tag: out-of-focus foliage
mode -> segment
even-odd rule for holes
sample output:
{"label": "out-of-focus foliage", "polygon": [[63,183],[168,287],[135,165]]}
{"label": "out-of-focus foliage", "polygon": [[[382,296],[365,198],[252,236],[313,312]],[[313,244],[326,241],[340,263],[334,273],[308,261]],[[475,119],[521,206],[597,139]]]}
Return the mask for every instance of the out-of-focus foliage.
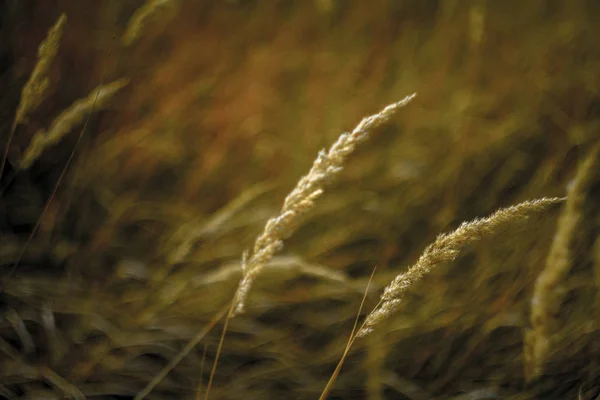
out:
{"label": "out-of-focus foliage", "polygon": [[[600,2],[579,0],[531,1],[255,0],[222,1],[60,0],[0,0],[0,154],[4,153],[24,87],[36,65],[38,48],[62,12],[67,16],[55,59],[44,69],[48,84],[38,105],[16,126],[0,183],[0,396],[7,398],[133,398],[231,299],[241,276],[241,258],[317,155],[365,116],[416,91],[419,96],[351,155],[338,179],[328,187],[281,252],[265,268],[250,291],[244,314],[231,319],[209,397],[215,399],[318,398],[343,351],[372,269],[378,266],[363,312],[373,309],[384,287],[409,266],[438,235],[505,206],[540,197],[565,196],[580,164],[600,140]],[[551,348],[541,376],[526,382],[524,338],[529,331],[534,283],[546,266],[560,207],[516,222],[464,249],[454,261],[440,265],[405,293],[400,309],[368,337],[356,341],[330,396],[339,399],[473,399],[596,398],[600,393],[600,251],[600,177],[592,172],[581,198],[577,226],[568,237],[570,268],[561,284]],[[206,386],[222,327],[219,323],[146,397],[153,399],[192,398]],[[28,169],[18,169],[36,133],[46,129],[79,98],[91,99],[95,88],[123,78],[130,83],[44,151]]]}

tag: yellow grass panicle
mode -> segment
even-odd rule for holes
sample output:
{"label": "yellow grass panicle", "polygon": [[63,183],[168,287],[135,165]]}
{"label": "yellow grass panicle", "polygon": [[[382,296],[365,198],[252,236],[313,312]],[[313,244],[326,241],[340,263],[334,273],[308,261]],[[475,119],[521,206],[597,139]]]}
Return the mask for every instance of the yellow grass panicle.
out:
{"label": "yellow grass panicle", "polygon": [[37,56],[38,60],[27,82],[23,88],[19,105],[16,114],[14,122],[15,126],[23,122],[29,113],[38,107],[44,98],[49,82],[47,75],[50,66],[56,56],[59,46],[59,42],[62,36],[64,26],[67,20],[66,16],[63,12],[49,31],[46,38],[39,46]]}
{"label": "yellow grass panicle", "polygon": [[67,20],[66,16],[63,12],[49,31],[45,39],[38,47],[37,58],[37,62],[28,80],[22,90],[21,96],[12,126],[0,164],[0,175],[2,175],[8,154],[10,145],[17,126],[25,121],[30,112],[37,108],[44,98],[49,84],[49,80],[47,76],[48,70],[58,51],[59,46],[59,42],[62,36],[63,28]]}
{"label": "yellow grass panicle", "polygon": [[126,30],[122,37],[122,41],[123,45],[128,46],[134,43],[138,39],[147,23],[156,13],[164,11],[165,8],[174,6],[173,0],[147,0],[144,5],[143,5],[136,10],[128,22]]}
{"label": "yellow grass panicle", "polygon": [[570,248],[575,231],[581,220],[583,206],[586,199],[586,193],[597,176],[600,165],[600,146],[596,146],[579,167],[573,180],[568,187],[566,204],[562,211],[558,221],[557,228],[544,268],[536,280],[531,305],[530,321],[532,329],[525,335],[525,372],[527,380],[532,380],[542,374],[552,344],[553,336],[559,327],[558,314],[564,296],[563,283],[571,267],[571,253]]}
{"label": "yellow grass panicle", "polygon": [[78,100],[60,114],[53,122],[48,132],[42,129],[35,134],[24,154],[20,165],[20,169],[28,169],[46,148],[57,143],[77,125],[81,123],[91,111],[104,107],[113,96],[129,82],[127,79],[120,79],[108,84],[99,86],[93,90],[87,97]]}
{"label": "yellow grass panicle", "polygon": [[413,94],[400,101],[387,106],[378,113],[363,119],[354,129],[351,133],[343,133],[328,151],[321,150],[307,175],[301,178],[295,187],[287,196],[279,215],[268,220],[263,231],[256,240],[250,257],[245,256],[242,264],[243,275],[234,298],[235,306],[234,314],[242,312],[246,298],[254,280],[274,254],[282,248],[284,240],[292,234],[300,217],[313,207],[315,200],[321,195],[326,184],[342,170],[345,159],[356,147],[360,143],[366,139],[371,131],[390,119],[398,110],[414,98],[417,94]]}
{"label": "yellow grass panicle", "polygon": [[535,200],[528,201],[506,208],[498,210],[489,217],[462,223],[454,232],[440,235],[434,242],[427,247],[415,264],[404,273],[397,276],[384,290],[379,304],[367,317],[357,336],[364,336],[368,334],[381,322],[395,312],[402,300],[403,295],[408,289],[436,266],[442,263],[451,261],[456,258],[463,247],[495,232],[500,226],[513,221],[527,218],[529,214],[546,210],[552,205],[562,202],[563,198],[543,198]]}

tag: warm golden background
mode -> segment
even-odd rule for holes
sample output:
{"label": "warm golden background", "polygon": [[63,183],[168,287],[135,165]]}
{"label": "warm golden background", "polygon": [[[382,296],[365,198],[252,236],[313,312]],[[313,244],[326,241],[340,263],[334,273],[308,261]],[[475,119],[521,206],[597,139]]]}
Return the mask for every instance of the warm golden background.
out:
{"label": "warm golden background", "polygon": [[[413,262],[437,235],[508,205],[543,196],[564,196],[579,164],[600,138],[600,3],[592,0],[437,0],[205,0],[152,0],[156,7],[131,39],[132,15],[145,3],[140,0],[0,0],[0,133],[4,152],[23,87],[35,66],[38,47],[61,13],[67,16],[57,55],[48,72],[49,85],[45,99],[14,132],[1,182],[0,257],[3,292],[0,296],[0,398],[53,399],[65,398],[132,399],[230,299],[240,276],[240,258],[318,153],[365,116],[416,91],[419,96],[350,157],[346,167],[253,287],[245,315],[231,319],[211,392],[211,399],[317,399],[341,355],[372,270],[377,266],[364,311],[374,308],[383,287]],[[600,244],[600,176],[586,194],[582,221],[572,238],[572,266],[564,284],[564,301],[557,314],[561,323],[544,376],[526,383],[522,340],[528,328],[533,285],[545,263],[561,207],[516,223],[465,250],[453,263],[443,265],[413,287],[401,310],[373,335],[356,342],[332,392],[331,399],[596,399],[600,394]],[[60,112],[98,86],[124,77],[130,83],[93,114],[82,136],[80,123],[56,145],[48,147],[28,170],[17,168],[36,131],[48,127]],[[191,399],[206,386],[223,323],[219,323],[146,398],[155,399]],[[71,154],[75,154],[54,197],[53,191]]]}

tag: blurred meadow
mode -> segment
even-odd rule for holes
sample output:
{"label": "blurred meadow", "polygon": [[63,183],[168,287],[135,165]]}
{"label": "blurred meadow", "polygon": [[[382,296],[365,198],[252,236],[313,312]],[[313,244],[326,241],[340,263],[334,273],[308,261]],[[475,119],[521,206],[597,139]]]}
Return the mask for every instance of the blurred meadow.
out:
{"label": "blurred meadow", "polygon": [[[412,0],[0,0],[0,154],[4,155],[0,175],[0,399],[204,399],[211,380],[210,399],[318,399],[343,354],[358,313],[361,321],[375,308],[385,287],[411,266],[438,236],[503,208],[539,198],[567,197],[563,202],[528,215],[508,212],[501,226],[479,232],[409,285],[392,313],[369,334],[355,340],[329,395],[329,399],[452,399],[457,400],[600,399],[600,2],[589,0]],[[266,261],[249,292],[243,312],[230,318],[212,380],[227,308],[243,275],[243,257],[319,154],[366,117],[413,93],[418,95],[378,127],[345,159],[343,169],[296,222],[282,248]]]}

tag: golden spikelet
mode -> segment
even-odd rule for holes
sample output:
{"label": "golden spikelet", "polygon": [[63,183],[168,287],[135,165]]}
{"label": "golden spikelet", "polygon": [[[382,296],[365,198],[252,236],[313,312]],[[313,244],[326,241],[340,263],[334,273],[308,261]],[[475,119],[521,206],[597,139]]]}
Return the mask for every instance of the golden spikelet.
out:
{"label": "golden spikelet", "polygon": [[553,335],[558,328],[559,324],[557,317],[563,298],[563,282],[571,268],[571,254],[570,247],[573,235],[582,217],[582,210],[586,197],[586,193],[597,174],[600,166],[600,146],[596,146],[590,153],[578,169],[575,177],[568,187],[566,204],[559,218],[556,232],[546,261],[545,268],[537,278],[531,303],[531,312],[530,316],[531,330],[525,335],[525,372],[527,380],[531,380],[542,374],[544,367],[553,339]]}
{"label": "golden spikelet", "polygon": [[21,124],[33,110],[37,108],[44,98],[49,84],[49,80],[47,76],[48,70],[58,51],[60,38],[62,37],[63,28],[67,20],[66,14],[62,13],[48,32],[46,37],[38,47],[37,58],[37,62],[28,80],[22,90],[20,101],[15,116],[8,138],[3,156],[0,162],[0,175],[2,175],[10,147],[17,125]]}
{"label": "golden spikelet", "polygon": [[379,306],[368,315],[357,336],[364,336],[370,333],[374,327],[394,313],[401,302],[404,294],[408,289],[436,266],[442,263],[451,261],[456,258],[463,247],[495,232],[497,228],[509,222],[526,218],[529,214],[546,210],[547,208],[564,200],[560,198],[543,198],[535,200],[528,201],[506,208],[498,210],[489,217],[463,223],[453,232],[441,235],[431,244],[425,250],[415,264],[404,273],[399,275],[384,289]]}
{"label": "golden spikelet", "polygon": [[66,16],[63,12],[48,32],[46,39],[39,45],[37,56],[38,60],[27,82],[23,88],[19,105],[16,114],[14,122],[14,126],[22,123],[30,112],[37,108],[44,98],[49,82],[47,75],[50,66],[56,56],[59,46],[59,42],[62,36],[63,28],[67,20]]}
{"label": "golden spikelet", "polygon": [[122,41],[123,45],[128,46],[135,42],[141,34],[145,26],[153,15],[167,7],[173,6],[173,0],[147,0],[144,5],[136,10],[128,22],[126,30],[122,37]]}
{"label": "golden spikelet", "polygon": [[128,83],[128,79],[120,79],[111,83],[99,86],[92,91],[87,97],[78,100],[60,114],[53,122],[48,131],[40,130],[34,135],[29,145],[24,154],[20,165],[20,169],[28,169],[46,148],[57,143],[77,125],[81,123],[91,111],[104,107],[113,96]]}
{"label": "golden spikelet", "polygon": [[351,133],[343,133],[328,151],[321,150],[314,162],[308,174],[301,178],[295,187],[288,195],[278,216],[268,220],[263,231],[256,240],[250,259],[244,256],[243,266],[243,276],[235,295],[235,313],[242,312],[246,298],[254,280],[274,254],[282,248],[284,240],[292,234],[301,216],[313,207],[315,201],[323,192],[325,185],[337,175],[343,168],[343,164],[347,156],[355,149],[357,145],[366,140],[371,131],[390,119],[398,110],[412,100],[417,95],[413,94],[396,103],[389,105],[378,113],[363,119]]}

